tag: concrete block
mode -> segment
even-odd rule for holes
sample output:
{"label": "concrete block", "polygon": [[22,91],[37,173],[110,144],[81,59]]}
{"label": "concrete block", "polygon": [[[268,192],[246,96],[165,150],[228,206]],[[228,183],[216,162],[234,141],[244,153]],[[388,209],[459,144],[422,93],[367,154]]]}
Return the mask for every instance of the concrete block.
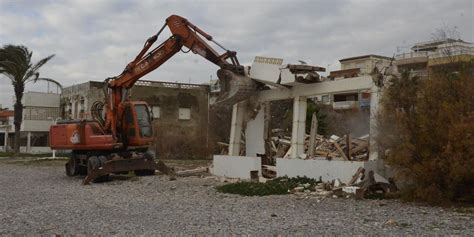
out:
{"label": "concrete block", "polygon": [[222,176],[230,178],[251,179],[250,172],[251,171],[257,170],[260,177],[261,175],[261,157],[236,156],[220,155],[215,155],[213,158],[213,163],[212,174],[218,176]]}
{"label": "concrete block", "polygon": [[247,121],[247,125],[245,131],[245,137],[246,155],[252,157],[258,154],[265,154],[264,131],[264,109],[260,109],[258,113],[254,119]]}
{"label": "concrete block", "polygon": [[371,167],[375,167],[374,162],[370,161],[365,162],[361,161],[342,161],[330,160],[332,161],[324,160],[311,160],[291,159],[277,158],[276,169],[277,167],[277,176],[281,177],[282,176],[294,177],[299,176],[306,176],[310,178],[319,179],[320,176],[323,181],[330,181],[336,179],[340,179],[343,183],[348,183],[359,167],[363,167],[367,170],[372,170],[377,171]]}

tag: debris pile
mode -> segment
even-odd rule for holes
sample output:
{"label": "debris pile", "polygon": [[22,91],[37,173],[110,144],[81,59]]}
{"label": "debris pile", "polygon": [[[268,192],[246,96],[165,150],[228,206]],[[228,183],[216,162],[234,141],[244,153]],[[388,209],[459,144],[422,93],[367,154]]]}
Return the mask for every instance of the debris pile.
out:
{"label": "debris pile", "polygon": [[[351,135],[347,135],[340,137],[333,135],[327,138],[321,135],[315,134],[313,139],[310,135],[306,135],[305,140],[305,153],[299,156],[300,159],[316,159],[337,160],[366,161],[369,157],[369,146],[368,135],[356,138],[352,137]],[[273,129],[272,131],[273,135],[270,142],[273,157],[278,157],[289,158],[291,151],[291,137],[285,135],[281,129]],[[314,141],[313,146],[311,146],[311,141]],[[310,146],[314,149],[312,152]]]}
{"label": "debris pile", "polygon": [[343,197],[349,198],[350,197],[354,197],[357,199],[367,198],[382,197],[386,194],[394,192],[398,190],[396,186],[392,180],[377,182],[375,179],[375,174],[373,171],[369,171],[367,175],[364,168],[360,167],[354,175],[352,179],[346,184],[339,179],[335,179],[331,181],[325,182],[320,181],[312,184],[300,184],[292,189],[290,192],[298,195],[305,194],[319,196],[324,196],[336,198]]}

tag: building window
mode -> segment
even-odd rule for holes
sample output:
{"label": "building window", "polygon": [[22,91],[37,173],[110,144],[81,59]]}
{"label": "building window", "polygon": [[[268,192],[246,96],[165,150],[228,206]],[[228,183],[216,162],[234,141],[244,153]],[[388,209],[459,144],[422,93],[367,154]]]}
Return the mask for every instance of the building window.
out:
{"label": "building window", "polygon": [[349,101],[358,101],[358,93],[348,93],[346,94],[335,94],[334,97],[334,102]]}
{"label": "building window", "polygon": [[152,106],[152,115],[154,119],[160,118],[160,106]]}
{"label": "building window", "polygon": [[323,95],[321,98],[322,103],[325,104],[329,103],[330,102],[329,99],[329,95]]}
{"label": "building window", "polygon": [[60,112],[59,113],[59,108],[49,107],[25,107],[23,110],[23,114],[24,120],[49,120],[49,118],[55,118],[59,116]]}
{"label": "building window", "polygon": [[32,132],[31,135],[30,146],[37,147],[45,147],[49,145],[48,142],[48,132]]}
{"label": "building window", "polygon": [[191,109],[189,108],[179,108],[179,112],[178,117],[179,120],[190,120],[191,118]]}

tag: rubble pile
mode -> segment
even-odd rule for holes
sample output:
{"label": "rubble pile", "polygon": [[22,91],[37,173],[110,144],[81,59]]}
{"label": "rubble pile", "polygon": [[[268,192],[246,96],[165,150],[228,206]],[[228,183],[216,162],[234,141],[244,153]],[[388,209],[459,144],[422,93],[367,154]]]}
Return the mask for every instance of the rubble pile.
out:
{"label": "rubble pile", "polygon": [[385,194],[394,192],[398,190],[392,180],[379,182],[375,181],[374,171],[369,171],[367,175],[365,169],[361,167],[356,172],[351,180],[346,184],[339,179],[335,179],[331,181],[325,182],[320,181],[314,184],[300,184],[292,189],[290,192],[297,195],[302,195],[321,196],[337,198],[344,197],[348,198],[353,196],[357,199],[372,197],[383,197]]}
{"label": "rubble pile", "polygon": [[[347,135],[340,137],[333,135],[327,138],[321,135],[316,134],[314,139],[311,139],[310,135],[306,135],[305,140],[305,154],[300,155],[298,158],[303,159],[316,159],[337,160],[366,161],[369,157],[369,146],[368,135],[356,138],[349,135]],[[273,135],[270,142],[272,151],[272,157],[278,157],[289,158],[291,151],[291,136],[287,136],[279,129],[272,130]],[[314,149],[311,153],[310,148],[310,141],[314,140]]]}

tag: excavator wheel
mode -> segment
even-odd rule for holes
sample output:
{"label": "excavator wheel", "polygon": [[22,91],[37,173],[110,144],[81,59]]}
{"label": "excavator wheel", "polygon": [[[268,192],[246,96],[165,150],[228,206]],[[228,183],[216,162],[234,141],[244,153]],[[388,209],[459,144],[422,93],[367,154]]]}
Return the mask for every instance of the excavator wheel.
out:
{"label": "excavator wheel", "polygon": [[[151,169],[153,170],[134,170],[135,175],[138,176],[150,176],[155,175],[155,169]],[[154,160],[154,156],[147,152],[145,153],[144,154],[144,158],[152,160]]]}
{"label": "excavator wheel", "polygon": [[79,161],[75,155],[73,154],[69,159],[70,160],[65,164],[66,172],[67,176],[71,176],[70,177],[78,175],[80,172],[81,166],[80,168]]}
{"label": "excavator wheel", "polygon": [[[98,168],[102,166],[101,157],[93,156],[92,156],[88,158],[87,165],[87,172],[89,173],[94,169]],[[110,175],[108,174],[106,175],[104,175],[96,178],[91,182],[98,183],[107,181],[110,179]]]}

